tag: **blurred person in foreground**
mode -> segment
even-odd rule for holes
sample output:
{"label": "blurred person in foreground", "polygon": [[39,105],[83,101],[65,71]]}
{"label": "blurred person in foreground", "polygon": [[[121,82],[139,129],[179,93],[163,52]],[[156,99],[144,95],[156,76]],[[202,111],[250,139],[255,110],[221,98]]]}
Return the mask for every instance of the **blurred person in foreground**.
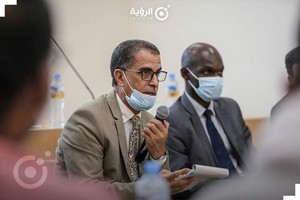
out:
{"label": "blurred person in foreground", "polygon": [[299,46],[289,51],[291,52],[288,52],[285,58],[285,62],[286,68],[288,75],[288,93],[278,102],[274,105],[271,111],[271,120],[277,114],[281,107],[281,104],[282,106],[287,98],[288,100],[289,95],[295,91],[300,85],[300,46]]}
{"label": "blurred person in foreground", "polygon": [[49,13],[46,4],[41,0],[21,0],[15,5],[5,7],[5,17],[0,17],[0,181],[0,199],[29,199],[34,200],[49,199],[101,199],[119,199],[118,195],[100,187],[96,188],[88,186],[84,188],[73,187],[67,180],[59,177],[55,177],[47,172],[50,170],[43,160],[39,159],[32,155],[27,154],[19,147],[18,142],[32,125],[42,109],[48,93],[48,68],[47,64],[50,42],[51,26]]}
{"label": "blurred person in foreground", "polygon": [[[272,122],[269,129],[266,133],[257,147],[257,154],[252,155],[252,162],[249,171],[244,179],[235,179],[219,183],[206,188],[193,199],[210,200],[266,200],[299,199],[299,193],[295,198],[295,184],[300,184],[300,125],[299,121],[300,115],[300,98],[299,79],[295,80],[294,91],[284,100],[280,106],[280,112],[276,112],[272,118]],[[296,60],[300,60],[298,53]],[[290,197],[283,198],[283,196],[288,196]]]}

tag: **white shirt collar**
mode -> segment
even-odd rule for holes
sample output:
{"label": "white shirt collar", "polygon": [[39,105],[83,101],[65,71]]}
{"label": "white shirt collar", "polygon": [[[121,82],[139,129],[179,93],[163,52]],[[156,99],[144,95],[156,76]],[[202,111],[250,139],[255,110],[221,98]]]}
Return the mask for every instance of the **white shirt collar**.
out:
{"label": "white shirt collar", "polygon": [[[121,111],[123,122],[124,123],[125,123],[129,120],[134,116],[134,114],[123,102],[120,98],[118,94],[116,93],[117,100]],[[140,112],[136,115],[139,116],[141,119],[141,112]]]}
{"label": "white shirt collar", "polygon": [[[185,93],[192,105],[195,109],[196,110],[198,115],[201,116],[203,115],[206,110],[206,108],[204,107],[196,101],[185,91]],[[214,106],[213,105],[213,101],[211,101],[207,109],[211,110],[214,116],[215,116]]]}

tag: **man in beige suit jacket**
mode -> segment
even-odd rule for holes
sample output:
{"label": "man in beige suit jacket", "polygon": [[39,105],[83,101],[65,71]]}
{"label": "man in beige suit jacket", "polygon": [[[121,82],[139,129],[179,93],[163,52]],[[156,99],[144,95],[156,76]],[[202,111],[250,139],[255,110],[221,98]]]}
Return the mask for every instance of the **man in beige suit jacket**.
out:
{"label": "man in beige suit jacket", "polygon": [[[159,83],[165,80],[167,72],[161,71],[160,53],[156,46],[146,41],[140,40],[128,40],[118,45],[113,52],[111,60],[111,69],[112,83],[114,90],[107,95],[103,95],[91,102],[84,105],[76,111],[70,118],[65,127],[59,140],[56,154],[58,162],[58,166],[66,171],[69,177],[76,175],[80,175],[86,177],[86,181],[95,183],[106,181],[108,186],[116,188],[122,192],[127,199],[134,199],[134,183],[136,179],[132,174],[129,153],[130,135],[133,128],[133,124],[130,119],[134,116],[139,116],[141,123],[140,132],[137,141],[140,146],[145,138],[147,148],[149,152],[145,160],[151,159],[160,162],[165,170],[163,170],[163,175],[170,182],[171,192],[178,192],[188,185],[192,179],[177,180],[176,178],[181,174],[187,173],[188,169],[179,170],[173,173],[169,172],[168,154],[166,150],[165,143],[168,133],[168,122],[154,119],[152,115],[146,111],[154,105]],[[139,177],[143,174],[142,167],[143,162],[134,165]]]}

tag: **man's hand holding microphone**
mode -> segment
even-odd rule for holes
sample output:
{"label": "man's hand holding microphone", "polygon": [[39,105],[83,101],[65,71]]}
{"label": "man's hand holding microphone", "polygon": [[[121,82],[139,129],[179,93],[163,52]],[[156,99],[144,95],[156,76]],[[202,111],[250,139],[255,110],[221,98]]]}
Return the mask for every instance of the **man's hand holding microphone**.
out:
{"label": "man's hand holding microphone", "polygon": [[[168,134],[169,123],[165,120],[169,114],[169,109],[165,106],[160,106],[157,110],[155,118],[149,121],[145,126],[143,130],[143,135],[144,139],[145,139],[140,148],[136,158],[137,162],[142,162],[145,158],[148,152],[151,158],[155,160],[167,159],[166,149],[165,144]],[[160,173],[162,177],[166,178],[166,180],[170,183],[171,193],[173,194],[179,192],[185,188],[193,181],[193,177],[182,179],[178,179],[179,176],[188,173],[190,169],[186,168],[172,172],[168,170],[164,169]]]}

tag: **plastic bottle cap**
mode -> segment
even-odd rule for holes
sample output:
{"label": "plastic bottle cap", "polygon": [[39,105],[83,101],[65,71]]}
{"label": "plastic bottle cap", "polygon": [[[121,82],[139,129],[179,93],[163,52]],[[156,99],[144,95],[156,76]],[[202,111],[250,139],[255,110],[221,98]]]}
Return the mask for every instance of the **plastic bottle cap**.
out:
{"label": "plastic bottle cap", "polygon": [[175,78],[175,73],[169,73],[168,76],[169,74],[169,79],[174,80]]}
{"label": "plastic bottle cap", "polygon": [[158,174],[161,169],[161,164],[159,162],[155,161],[147,161],[146,163],[145,161],[144,168],[144,173],[147,174]]}
{"label": "plastic bottle cap", "polygon": [[57,74],[54,74],[54,79],[59,80],[60,80],[61,76],[59,73],[55,73]]}

